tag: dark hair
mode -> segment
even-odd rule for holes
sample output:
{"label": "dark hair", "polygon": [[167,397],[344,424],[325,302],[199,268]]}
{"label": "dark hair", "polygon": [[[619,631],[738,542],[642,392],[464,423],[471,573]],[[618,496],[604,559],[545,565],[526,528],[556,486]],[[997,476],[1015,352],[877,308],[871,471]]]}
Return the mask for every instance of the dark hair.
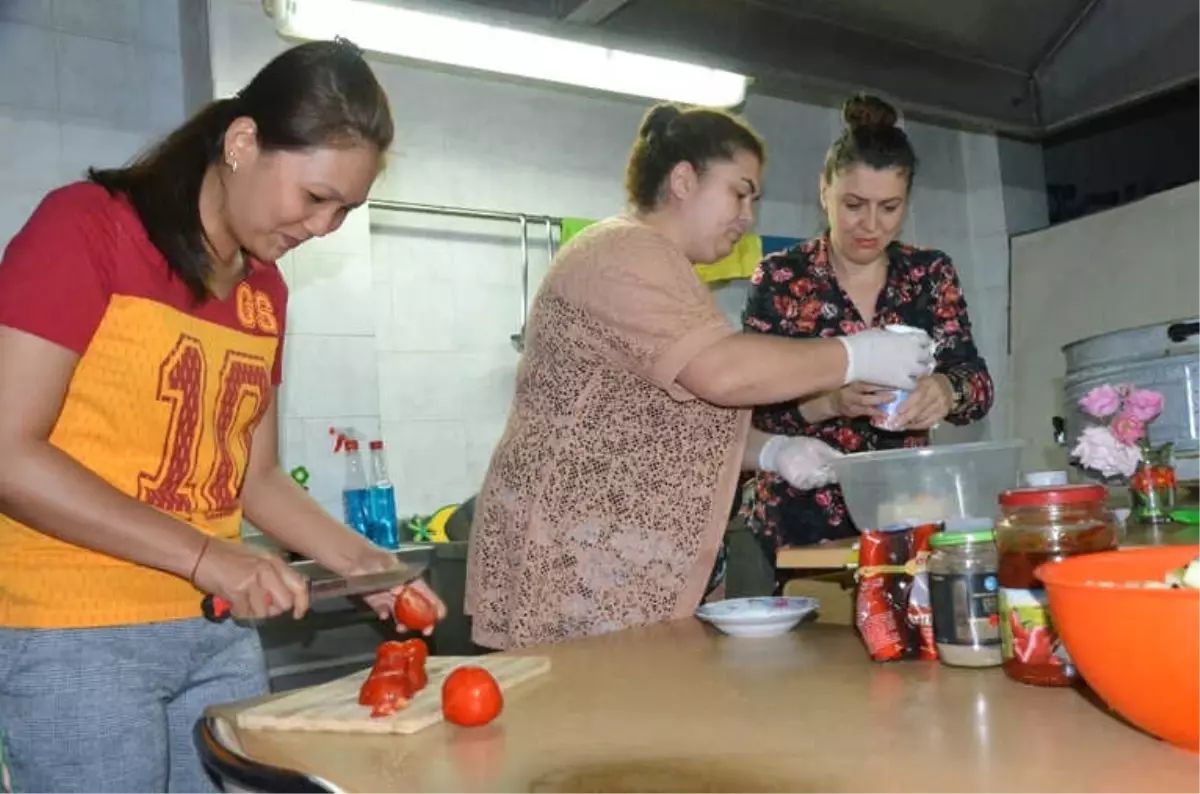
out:
{"label": "dark hair", "polygon": [[198,303],[208,299],[207,280],[212,268],[207,237],[201,223],[199,203],[202,182],[209,167],[222,161],[225,133],[235,118],[250,117],[257,126],[257,145],[263,150],[300,150],[324,146],[349,146],[367,142],[385,153],[393,141],[394,129],[388,99],[357,46],[345,40],[309,42],[286,50],[264,66],[238,95],[212,102],[127,167],[114,169],[89,169],[88,178],[113,193],[127,196],[142,222],[153,245],[162,253],[171,271],[183,281]]}
{"label": "dark hair", "polygon": [[743,119],[719,109],[682,106],[670,103],[660,103],[651,108],[644,117],[627,163],[625,181],[628,200],[637,208],[644,211],[654,210],[661,200],[663,186],[673,168],[681,162],[688,162],[701,174],[713,160],[730,160],[739,152],[749,152],[765,165],[766,149],[764,142]]}
{"label": "dark hair", "polygon": [[845,101],[841,110],[844,130],[829,148],[825,158],[824,175],[827,182],[832,181],[834,175],[858,165],[866,165],[874,169],[899,168],[903,173],[910,188],[917,166],[917,158],[904,130],[897,126],[898,114],[890,104],[876,96],[861,93]]}

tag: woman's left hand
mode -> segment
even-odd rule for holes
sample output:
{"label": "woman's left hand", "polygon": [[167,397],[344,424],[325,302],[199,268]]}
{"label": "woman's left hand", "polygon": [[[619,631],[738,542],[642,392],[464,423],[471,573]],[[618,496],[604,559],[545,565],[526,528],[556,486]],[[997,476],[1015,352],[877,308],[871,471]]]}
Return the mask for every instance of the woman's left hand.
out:
{"label": "woman's left hand", "polygon": [[[386,620],[393,616],[397,598],[404,589],[411,588],[422,596],[435,607],[438,622],[445,618],[447,610],[445,605],[424,580],[419,579],[414,582],[364,597],[365,602],[377,613],[381,620]],[[372,549],[361,557],[359,563],[351,573],[355,575],[387,571],[398,567],[402,564],[395,555],[382,549]],[[397,619],[396,623],[398,631],[403,632],[410,629]],[[428,636],[433,632],[435,626],[431,625],[423,629],[423,633]]]}
{"label": "woman's left hand", "polygon": [[897,427],[906,430],[928,430],[946,418],[954,407],[953,389],[947,377],[939,373],[920,378],[915,388],[899,407],[894,420]]}

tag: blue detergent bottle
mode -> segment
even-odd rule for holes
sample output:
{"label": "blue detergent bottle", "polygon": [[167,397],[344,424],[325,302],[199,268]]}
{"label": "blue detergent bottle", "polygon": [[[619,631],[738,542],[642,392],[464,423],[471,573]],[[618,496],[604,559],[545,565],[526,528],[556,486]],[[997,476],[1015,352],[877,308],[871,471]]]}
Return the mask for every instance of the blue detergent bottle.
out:
{"label": "blue detergent bottle", "polygon": [[389,478],[387,462],[383,442],[379,440],[370,441],[370,502],[371,532],[370,538],[375,544],[388,549],[396,549],[399,545],[399,523],[396,510],[394,487]]}
{"label": "blue detergent bottle", "polygon": [[346,524],[365,537],[371,538],[371,502],[370,491],[362,463],[357,440],[351,438],[346,440],[344,445],[345,463],[345,480],[343,494],[344,519]]}

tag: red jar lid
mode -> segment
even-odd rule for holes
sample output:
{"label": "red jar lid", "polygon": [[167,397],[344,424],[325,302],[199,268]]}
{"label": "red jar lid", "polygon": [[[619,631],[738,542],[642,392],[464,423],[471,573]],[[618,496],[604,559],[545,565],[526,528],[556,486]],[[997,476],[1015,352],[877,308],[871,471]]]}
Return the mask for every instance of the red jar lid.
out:
{"label": "red jar lid", "polygon": [[1081,484],[1040,488],[1027,488],[1013,489],[1003,492],[999,498],[1000,505],[1007,507],[1029,507],[1055,505],[1078,504],[1090,502],[1104,502],[1107,497],[1107,490],[1101,485]]}

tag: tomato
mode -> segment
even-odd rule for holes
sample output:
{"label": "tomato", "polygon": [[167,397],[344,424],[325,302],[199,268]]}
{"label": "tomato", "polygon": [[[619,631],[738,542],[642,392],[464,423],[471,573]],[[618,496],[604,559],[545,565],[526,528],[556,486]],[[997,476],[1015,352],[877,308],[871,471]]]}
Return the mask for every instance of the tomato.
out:
{"label": "tomato", "polygon": [[428,655],[428,647],[419,637],[404,641],[389,641],[380,645],[376,653],[376,661],[370,674],[371,678],[388,675],[395,675],[404,677],[410,688],[412,694],[425,688],[427,684],[427,676],[425,665]]}
{"label": "tomato", "polygon": [[446,720],[457,725],[468,726],[486,725],[497,717],[503,709],[503,698],[501,690],[495,679],[486,669],[475,665],[456,668],[445,680],[442,689],[442,711]]}
{"label": "tomato", "polygon": [[403,642],[406,663],[404,668],[414,692],[424,689],[427,684],[427,675],[425,666],[428,655],[428,649],[424,641],[418,638],[414,638]]}
{"label": "tomato", "polygon": [[414,692],[418,692],[424,689],[428,683],[428,677],[425,667],[423,663],[414,658],[410,658],[410,665],[407,672],[409,680]]}
{"label": "tomato", "polygon": [[376,660],[371,674],[390,672],[404,672],[414,667],[419,668],[423,671],[425,663],[428,657],[428,648],[424,641],[418,638],[414,638],[404,641],[388,641],[379,646],[376,653]]}
{"label": "tomato", "polygon": [[394,640],[382,643],[376,651],[373,673],[387,672],[406,669],[409,652],[404,642]]}
{"label": "tomato", "polygon": [[387,716],[405,708],[413,697],[414,692],[408,676],[404,673],[386,673],[378,674],[372,673],[360,689],[358,701],[360,705],[373,707],[371,717]]}
{"label": "tomato", "polygon": [[435,604],[420,591],[413,587],[403,587],[395,599],[394,612],[397,620],[409,629],[413,631],[421,632],[433,626],[437,620],[437,610]]}
{"label": "tomato", "polygon": [[423,668],[428,656],[428,647],[424,640],[417,638],[411,638],[401,643],[405,654],[411,659],[415,659]]}
{"label": "tomato", "polygon": [[370,716],[372,718],[379,718],[388,717],[393,715],[404,708],[408,705],[408,701],[398,697],[387,699],[373,706]]}

